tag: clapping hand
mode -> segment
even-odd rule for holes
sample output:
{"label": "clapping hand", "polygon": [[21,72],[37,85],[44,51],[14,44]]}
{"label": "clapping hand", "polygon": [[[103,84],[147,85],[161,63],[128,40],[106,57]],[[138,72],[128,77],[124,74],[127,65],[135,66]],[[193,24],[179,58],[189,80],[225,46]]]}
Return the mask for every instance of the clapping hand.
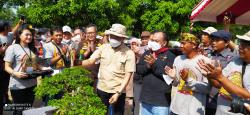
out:
{"label": "clapping hand", "polygon": [[189,70],[188,68],[183,68],[180,72],[180,77],[185,81],[187,81]]}
{"label": "clapping hand", "polygon": [[176,69],[175,68],[171,69],[169,66],[165,66],[164,71],[165,69],[165,74],[166,74],[173,79],[177,78],[176,77]]}
{"label": "clapping hand", "polygon": [[64,55],[66,55],[67,51],[67,46],[63,46],[62,49],[63,56]]}
{"label": "clapping hand", "polygon": [[144,57],[144,61],[148,63],[149,66],[152,66],[156,60],[156,58],[157,57],[153,56],[153,54],[148,54],[150,55],[147,55]]}
{"label": "clapping hand", "polygon": [[213,65],[209,63],[205,63],[205,62],[202,58],[201,61],[200,59],[198,63],[199,67],[203,70],[201,71],[203,75],[207,76],[209,78],[214,79],[218,79],[216,80],[220,79],[221,76],[222,78],[222,68],[221,64],[217,61],[215,60]]}
{"label": "clapping hand", "polygon": [[132,51],[136,54],[140,54],[139,53],[140,50],[138,46],[133,46],[131,47]]}

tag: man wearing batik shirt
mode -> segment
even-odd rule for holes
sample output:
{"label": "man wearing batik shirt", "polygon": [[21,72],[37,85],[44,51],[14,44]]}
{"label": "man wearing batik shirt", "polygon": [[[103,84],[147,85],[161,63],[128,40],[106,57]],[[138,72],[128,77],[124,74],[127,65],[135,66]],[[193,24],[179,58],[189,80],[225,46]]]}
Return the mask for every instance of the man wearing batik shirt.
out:
{"label": "man wearing batik shirt", "polygon": [[[232,99],[239,97],[242,98],[249,99],[250,97],[250,70],[249,72],[250,66],[250,31],[243,36],[237,35],[238,40],[239,39],[240,39],[239,52],[239,57],[237,57],[232,61],[222,70],[222,65],[218,63],[218,66],[214,66],[207,64],[202,61],[199,63],[201,67],[205,71],[204,74],[210,79],[216,80],[213,82],[213,86],[218,87],[220,87],[219,94],[217,102],[218,106],[217,105],[216,115],[234,115],[237,113],[234,113],[230,112],[231,108],[230,106]],[[242,115],[244,114],[238,113],[237,114],[238,115]]]}
{"label": "man wearing batik shirt", "polygon": [[211,35],[212,41],[212,45],[213,51],[211,53],[211,58],[214,60],[219,60],[222,65],[223,68],[237,55],[231,51],[232,50],[228,48],[228,46],[230,42],[231,38],[231,34],[230,33],[225,31],[226,30],[220,30],[216,32],[213,32]]}
{"label": "man wearing batik shirt", "polygon": [[172,86],[177,86],[178,90],[174,96],[170,106],[171,114],[186,115],[203,115],[205,114],[206,94],[208,94],[210,86],[209,86],[207,78],[203,76],[197,63],[199,59],[203,59],[207,61],[209,64],[210,60],[210,59],[198,53],[198,49],[197,48],[199,43],[197,38],[193,35],[188,33],[183,33],[181,36],[181,49],[184,55],[181,55],[177,57],[176,58],[173,65],[173,69],[169,68],[171,67],[166,66],[165,71],[166,74],[170,77],[174,79]]}
{"label": "man wearing batik shirt", "polygon": [[[222,68],[225,68],[229,62],[231,62],[237,54],[231,51],[232,50],[228,48],[229,42],[230,44],[231,35],[230,33],[224,30],[219,30],[219,31],[211,33],[210,35],[212,42],[212,52],[210,54],[210,58],[213,60],[217,60],[221,62]],[[216,111],[218,92],[218,90],[217,89],[213,87],[210,92],[209,97],[208,95],[207,108],[207,113],[214,115]]]}
{"label": "man wearing batik shirt", "polygon": [[61,44],[63,33],[61,29],[59,28],[54,28],[52,31],[52,41],[44,45],[45,51],[46,49],[45,57],[49,66],[54,70],[54,71],[53,75],[58,73],[62,71],[62,69],[66,67],[66,64],[65,55],[67,51],[67,48]]}

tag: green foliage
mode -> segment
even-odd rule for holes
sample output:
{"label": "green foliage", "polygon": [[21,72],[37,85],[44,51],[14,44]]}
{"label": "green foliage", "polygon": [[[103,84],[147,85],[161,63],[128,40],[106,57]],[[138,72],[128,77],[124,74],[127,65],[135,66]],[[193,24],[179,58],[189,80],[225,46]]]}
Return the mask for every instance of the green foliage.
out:
{"label": "green foliage", "polygon": [[[159,30],[165,31],[169,35],[171,39],[175,39],[182,32],[190,32],[190,22],[189,17],[191,13],[192,9],[200,0],[21,0],[1,0],[0,5],[18,5],[20,6],[17,13],[26,15],[28,22],[32,24],[36,27],[44,27],[61,26],[68,25],[72,27],[76,27],[77,26],[82,27],[88,24],[92,23],[97,25],[99,31],[104,31],[110,27],[114,23],[120,23],[126,26],[128,31],[127,32],[128,35],[139,36],[140,32],[146,30],[150,31]],[[224,28],[219,24],[210,23],[204,22],[197,22],[194,24],[193,33],[200,33],[201,30],[209,26],[214,26],[220,28]],[[242,26],[232,26],[231,31],[238,33],[242,33],[248,32],[249,28]]]}
{"label": "green foliage", "polygon": [[13,11],[9,8],[4,8],[0,9],[0,19],[4,20],[13,21],[14,21],[16,17],[15,16]]}
{"label": "green foliage", "polygon": [[80,67],[76,67],[72,68],[67,68],[63,70],[64,71],[51,77],[47,77],[43,79],[41,84],[35,89],[36,93],[36,96],[40,98],[44,96],[49,96],[51,97],[58,93],[63,92],[64,94],[62,98],[63,99],[54,99],[49,101],[49,105],[54,106],[58,108],[58,110],[55,114],[66,115],[76,115],[80,114],[89,115],[100,115],[105,114],[106,110],[105,107],[101,101],[101,99],[93,92],[93,88],[91,86],[92,80],[88,77],[87,77],[89,73],[88,71]]}
{"label": "green foliage", "polygon": [[185,32],[189,31],[189,24],[190,26],[189,16],[193,7],[199,0],[180,0],[176,1],[170,0],[167,0],[163,1],[159,1],[161,2],[155,1],[155,7],[151,10],[147,11],[146,13],[141,16],[141,20],[145,23],[143,23],[143,27],[150,31],[155,30],[161,30],[165,31],[169,34],[172,35],[176,35],[180,33],[181,32]]}

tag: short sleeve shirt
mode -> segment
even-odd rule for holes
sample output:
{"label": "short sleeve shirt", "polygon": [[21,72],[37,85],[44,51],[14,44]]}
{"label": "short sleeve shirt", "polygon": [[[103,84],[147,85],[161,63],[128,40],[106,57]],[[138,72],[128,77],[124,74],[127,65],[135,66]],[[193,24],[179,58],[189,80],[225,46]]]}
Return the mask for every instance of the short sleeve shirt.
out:
{"label": "short sleeve shirt", "polygon": [[[244,88],[250,92],[250,71],[247,70],[250,70],[250,64],[247,64],[245,69],[245,73],[242,80],[242,67],[243,63],[241,59],[238,57],[237,57],[225,67],[222,72],[225,77],[226,77],[236,85],[240,86],[240,87],[244,86]],[[230,94],[223,88],[222,87],[219,91],[221,95],[220,95],[219,96],[217,102],[218,104],[217,109],[217,113],[219,114],[221,113],[234,114],[227,111],[231,110],[230,109],[230,103],[232,103],[228,100],[226,100],[222,95],[227,95],[227,96],[236,97],[236,95]]]}
{"label": "short sleeve shirt", "polygon": [[135,56],[134,52],[124,45],[121,45],[118,49],[114,49],[108,44],[104,44],[91,55],[90,59],[100,60],[99,74],[98,85],[97,83],[97,88],[108,93],[114,93],[119,90],[120,87],[123,81],[126,72],[135,72]]}
{"label": "short sleeve shirt", "polygon": [[227,49],[225,49],[219,53],[216,53],[212,52],[211,54],[211,58],[214,60],[219,60],[223,68],[225,68],[229,62],[233,60],[235,58],[236,54],[237,53],[232,52],[228,47]]}
{"label": "short sleeve shirt", "polygon": [[13,41],[13,33],[11,32],[9,32],[7,36],[4,36],[0,35],[0,43],[1,45],[5,43],[8,45],[11,45]]}
{"label": "short sleeve shirt", "polygon": [[[10,46],[9,46],[6,51],[5,54],[4,61],[12,63],[12,67],[14,70],[15,71],[20,71],[25,72],[25,68],[29,65],[26,64],[30,63],[29,60],[30,55],[29,52],[30,52],[29,48],[25,48],[25,46],[23,51],[22,47],[18,44],[14,44]],[[36,85],[37,84],[37,80],[35,79],[31,79],[25,80],[18,78],[14,76],[11,76],[9,86],[9,88],[14,90],[19,89],[23,89],[31,87]],[[32,66],[34,67],[36,65],[33,65],[35,63],[36,59],[36,57],[34,53],[32,51],[31,55],[32,59]]]}
{"label": "short sleeve shirt", "polygon": [[[197,63],[198,63],[198,60],[203,59],[207,62],[205,63],[211,63],[209,58],[206,57],[202,55],[199,55],[193,58],[194,59],[188,59],[185,55],[181,55],[177,57],[176,58],[173,65],[176,69],[177,77],[178,80],[179,78],[179,83],[177,87],[178,89],[171,103],[170,110],[176,114],[185,115],[201,115],[205,114],[205,108],[206,98],[206,94],[193,91],[192,90],[190,87],[186,86],[186,83],[182,80],[180,76],[180,71],[184,68],[189,68],[188,79],[192,79],[192,80],[201,82],[206,84],[208,81],[206,77],[204,77],[198,69],[200,69]],[[204,90],[209,90],[209,87],[208,84]],[[189,92],[189,94],[184,94],[180,92],[184,92],[182,91]],[[197,84],[196,84],[197,86],[199,85]]]}
{"label": "short sleeve shirt", "polygon": [[[55,45],[51,42],[48,43],[44,45],[45,53],[45,57],[46,59],[50,59],[55,57],[60,54],[59,53],[59,52]],[[63,59],[60,59],[56,64],[52,65],[51,64],[51,68],[56,69],[62,69],[65,65]]]}

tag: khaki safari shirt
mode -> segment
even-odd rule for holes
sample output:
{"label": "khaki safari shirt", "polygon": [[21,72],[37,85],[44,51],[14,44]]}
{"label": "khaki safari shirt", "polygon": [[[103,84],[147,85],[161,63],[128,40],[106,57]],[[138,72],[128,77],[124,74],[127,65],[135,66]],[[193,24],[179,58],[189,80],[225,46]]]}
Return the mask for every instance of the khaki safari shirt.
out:
{"label": "khaki safari shirt", "polygon": [[125,77],[125,73],[131,72],[135,72],[135,55],[133,51],[123,44],[119,47],[116,49],[112,48],[109,44],[105,44],[103,45],[91,55],[90,59],[93,59],[100,60],[99,75],[97,86],[98,89],[104,91],[108,93],[114,93],[119,90],[123,81]]}

